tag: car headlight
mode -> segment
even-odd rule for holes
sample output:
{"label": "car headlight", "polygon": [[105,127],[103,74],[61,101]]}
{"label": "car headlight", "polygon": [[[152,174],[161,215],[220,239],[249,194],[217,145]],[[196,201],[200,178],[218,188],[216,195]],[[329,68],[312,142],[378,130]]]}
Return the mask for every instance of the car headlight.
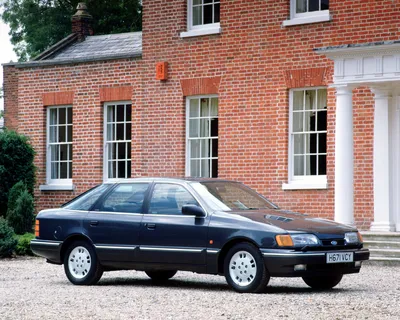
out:
{"label": "car headlight", "polygon": [[361,243],[363,242],[361,234],[358,232],[348,232],[350,233],[345,233],[345,242],[348,244],[354,244]]}
{"label": "car headlight", "polygon": [[297,246],[319,245],[320,243],[319,239],[316,236],[312,234],[292,234],[290,235],[278,235],[277,234],[276,239],[278,246],[286,247]]}

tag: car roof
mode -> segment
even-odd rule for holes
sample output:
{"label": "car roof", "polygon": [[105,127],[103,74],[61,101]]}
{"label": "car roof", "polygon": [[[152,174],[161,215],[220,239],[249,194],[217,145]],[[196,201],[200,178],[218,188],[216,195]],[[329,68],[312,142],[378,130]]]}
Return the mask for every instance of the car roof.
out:
{"label": "car roof", "polygon": [[155,181],[160,182],[171,182],[180,183],[185,182],[189,183],[194,182],[234,182],[236,181],[224,180],[226,179],[210,178],[203,178],[183,177],[136,177],[138,178],[133,178],[121,179],[110,182],[106,182],[106,183],[113,184],[125,183],[140,182],[151,182]]}

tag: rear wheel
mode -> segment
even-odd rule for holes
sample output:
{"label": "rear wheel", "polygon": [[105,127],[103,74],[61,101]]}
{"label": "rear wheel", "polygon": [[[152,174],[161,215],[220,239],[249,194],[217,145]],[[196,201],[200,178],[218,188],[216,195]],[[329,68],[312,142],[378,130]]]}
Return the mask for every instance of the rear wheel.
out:
{"label": "rear wheel", "polygon": [[88,243],[84,241],[74,241],[67,250],[64,259],[64,268],[66,275],[70,282],[76,285],[92,285],[97,283],[100,279],[103,273],[103,268],[99,263],[95,252],[92,246]]}
{"label": "rear wheel", "polygon": [[319,290],[327,290],[332,288],[339,284],[343,276],[342,274],[337,274],[339,275],[322,276],[314,277],[303,277],[303,281],[309,286],[314,289]]}
{"label": "rear wheel", "polygon": [[225,277],[229,285],[236,291],[242,293],[259,293],[265,291],[267,285],[269,281],[270,277],[264,263],[263,257],[258,249],[254,245],[247,243],[239,243],[230,249],[228,252],[224,262],[224,271]]}
{"label": "rear wheel", "polygon": [[144,272],[154,281],[165,281],[173,277],[177,272],[177,270],[150,270]]}

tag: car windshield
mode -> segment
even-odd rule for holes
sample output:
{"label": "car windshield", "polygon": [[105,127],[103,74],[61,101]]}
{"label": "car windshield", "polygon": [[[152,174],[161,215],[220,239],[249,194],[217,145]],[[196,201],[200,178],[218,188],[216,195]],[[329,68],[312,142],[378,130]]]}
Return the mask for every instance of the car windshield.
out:
{"label": "car windshield", "polygon": [[104,184],[95,187],[89,190],[75,198],[69,202],[63,205],[63,208],[73,210],[81,210],[86,211],[90,209],[94,203],[98,200],[105,190],[109,188],[111,186],[108,184]]}
{"label": "car windshield", "polygon": [[197,182],[192,184],[192,186],[213,210],[227,211],[238,210],[253,210],[266,208],[273,209],[277,209],[278,207],[248,187],[240,183],[235,182],[215,181],[208,181],[204,182]]}

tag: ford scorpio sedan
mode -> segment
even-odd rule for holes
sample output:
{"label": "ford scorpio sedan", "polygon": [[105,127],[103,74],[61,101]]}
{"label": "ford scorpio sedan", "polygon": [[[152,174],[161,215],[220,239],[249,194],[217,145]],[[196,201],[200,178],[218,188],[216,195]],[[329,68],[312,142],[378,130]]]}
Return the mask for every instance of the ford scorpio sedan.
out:
{"label": "ford scorpio sedan", "polygon": [[263,292],[271,277],[301,277],[309,287],[320,290],[334,288],[341,280],[343,275],[360,272],[362,261],[369,260],[369,251],[363,248],[362,237],[354,227],[339,224],[334,222],[280,209],[265,198],[241,183],[216,179],[189,179],[139,178],[99,185],[59,208],[41,211],[37,216],[35,228],[36,237],[31,243],[32,250],[38,255],[45,257],[48,262],[63,265],[67,277],[75,285],[92,285],[97,283],[105,271],[131,269],[144,271],[153,281],[164,281],[174,276],[179,269],[200,273],[224,275],[229,285],[238,292]]}

